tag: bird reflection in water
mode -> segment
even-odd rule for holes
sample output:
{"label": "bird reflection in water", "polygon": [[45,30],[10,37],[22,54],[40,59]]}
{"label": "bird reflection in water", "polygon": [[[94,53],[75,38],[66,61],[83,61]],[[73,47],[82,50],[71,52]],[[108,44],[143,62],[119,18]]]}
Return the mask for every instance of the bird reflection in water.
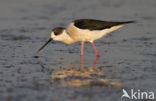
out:
{"label": "bird reflection in water", "polygon": [[[95,59],[91,68],[94,69],[95,68],[98,61],[100,57],[98,56],[97,55],[96,60]],[[81,56],[81,70],[84,70],[84,65],[83,56]]]}
{"label": "bird reflection in water", "polygon": [[98,56],[94,62],[93,60],[93,64],[92,67],[84,67],[83,55],[82,57],[81,55],[81,69],[80,67],[75,65],[76,64],[71,64],[62,68],[58,70],[53,71],[51,75],[52,79],[52,84],[56,84],[60,83],[62,85],[66,86],[83,87],[106,87],[119,86],[121,87],[122,85],[123,84],[116,79],[108,78],[107,77],[108,74],[104,73],[100,68],[96,67],[96,65],[99,59],[99,57]]}

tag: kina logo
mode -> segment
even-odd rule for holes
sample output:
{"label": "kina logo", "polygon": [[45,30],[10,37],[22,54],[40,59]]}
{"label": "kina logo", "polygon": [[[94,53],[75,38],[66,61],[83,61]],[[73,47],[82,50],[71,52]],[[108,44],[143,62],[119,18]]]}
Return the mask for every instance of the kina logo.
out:
{"label": "kina logo", "polygon": [[122,89],[123,95],[122,93],[121,99],[127,98],[128,99],[154,99],[154,92],[150,91],[151,92],[144,91],[142,91],[139,89],[135,91],[134,89],[129,90],[131,91],[130,92],[129,94],[125,89]]}

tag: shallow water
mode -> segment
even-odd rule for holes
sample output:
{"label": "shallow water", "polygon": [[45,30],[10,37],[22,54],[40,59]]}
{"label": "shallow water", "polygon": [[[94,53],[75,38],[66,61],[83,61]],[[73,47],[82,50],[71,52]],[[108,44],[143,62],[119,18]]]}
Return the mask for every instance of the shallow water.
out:
{"label": "shallow water", "polygon": [[[97,0],[91,0],[88,2],[84,0],[72,1],[74,0],[27,0],[23,1],[19,0],[4,0],[0,2],[0,57],[0,100],[3,101],[74,101],[100,101],[104,100],[109,101],[121,101],[122,89],[130,90],[131,89],[146,91],[152,91],[156,93],[156,28],[155,30],[156,22],[156,0],[125,0],[127,1],[119,0],[114,1],[112,0],[107,1]],[[67,45],[54,41],[38,54],[36,52],[49,38],[51,29],[57,26],[67,27],[68,23],[75,19],[79,19],[80,18],[91,18],[105,20],[115,20],[119,21],[136,20],[138,23],[130,24],[122,28],[95,42],[96,45],[101,55],[95,66],[96,56],[90,43],[85,43],[83,62],[80,56],[80,43],[76,43],[71,45]]]}

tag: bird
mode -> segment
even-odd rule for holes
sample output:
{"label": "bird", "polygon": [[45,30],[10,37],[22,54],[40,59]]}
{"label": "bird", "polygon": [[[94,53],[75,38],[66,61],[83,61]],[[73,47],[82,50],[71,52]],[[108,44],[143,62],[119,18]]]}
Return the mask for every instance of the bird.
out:
{"label": "bird", "polygon": [[100,55],[94,43],[94,41],[95,41],[105,36],[109,33],[118,29],[130,23],[134,23],[136,21],[105,21],[93,19],[79,19],[72,21],[67,28],[61,27],[57,27],[53,29],[52,29],[51,33],[51,37],[50,38],[37,52],[37,53],[41,51],[47,44],[53,40],[58,41],[60,41],[66,44],[71,44],[77,42],[81,42],[81,56],[83,56],[84,43],[86,42],[90,42],[92,45],[97,56],[98,57],[100,57]]}

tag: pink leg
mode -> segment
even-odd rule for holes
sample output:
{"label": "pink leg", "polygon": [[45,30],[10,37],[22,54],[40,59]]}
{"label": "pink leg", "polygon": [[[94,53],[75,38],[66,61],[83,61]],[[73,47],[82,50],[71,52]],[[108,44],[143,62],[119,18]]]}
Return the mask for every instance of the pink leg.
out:
{"label": "pink leg", "polygon": [[83,54],[84,42],[81,42],[81,56],[83,56]]}
{"label": "pink leg", "polygon": [[93,43],[95,42],[91,42],[94,49],[97,55],[97,57],[100,57],[100,55],[97,49],[96,48],[95,44]]}

